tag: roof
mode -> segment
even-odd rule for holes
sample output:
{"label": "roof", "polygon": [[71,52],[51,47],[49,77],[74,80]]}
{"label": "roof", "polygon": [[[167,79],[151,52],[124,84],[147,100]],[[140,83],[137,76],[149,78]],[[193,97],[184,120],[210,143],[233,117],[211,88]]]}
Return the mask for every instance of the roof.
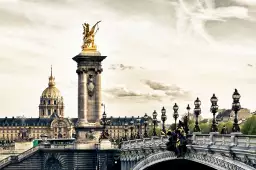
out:
{"label": "roof", "polygon": [[13,118],[15,117],[10,118],[4,117],[6,118],[0,118],[0,126],[49,126],[53,119],[49,118]]}
{"label": "roof", "polygon": [[216,115],[216,119],[220,119],[224,117],[230,117],[232,112],[232,110],[230,109],[228,109],[222,112],[219,112],[217,116]]}
{"label": "roof", "polygon": [[[54,115],[54,114],[49,118],[27,118],[23,117],[19,118],[13,118],[15,117],[10,118],[4,117],[6,118],[0,118],[0,126],[50,126],[52,121],[57,118],[59,118],[58,115]],[[131,116],[133,117],[108,117],[107,120],[110,120],[110,125],[113,126],[124,126],[127,121],[128,125],[131,125],[133,119],[134,124],[138,123],[137,122],[137,118],[139,117],[135,117]],[[78,120],[78,118],[65,118],[63,119],[67,119],[70,124],[76,125],[76,123]],[[140,117],[140,123],[143,124],[144,122],[144,117]],[[148,119],[149,123],[152,119],[150,116]]]}
{"label": "roof", "polygon": [[[110,125],[113,126],[122,126],[126,124],[124,123],[128,123],[128,125],[131,125],[132,123],[132,121],[136,124],[138,117],[114,117],[111,116],[110,118],[107,118],[107,120],[110,120]],[[140,117],[140,123],[143,124],[144,122],[144,117]],[[150,117],[148,117],[148,120],[150,121],[153,119]]]}
{"label": "roof", "polygon": [[[0,118],[0,126],[50,126],[52,121],[59,117],[51,116],[51,118],[13,118],[15,117],[10,118],[4,117],[6,118]],[[77,118],[73,118],[69,119],[70,118],[63,118],[66,119],[72,124],[75,125],[76,121],[77,123]]]}

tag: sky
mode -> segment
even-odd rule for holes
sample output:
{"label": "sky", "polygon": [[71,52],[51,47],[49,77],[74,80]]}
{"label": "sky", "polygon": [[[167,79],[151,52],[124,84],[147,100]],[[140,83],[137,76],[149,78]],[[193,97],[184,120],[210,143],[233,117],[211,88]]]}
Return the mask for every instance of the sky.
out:
{"label": "sky", "polygon": [[180,116],[185,113],[187,104],[194,108],[193,102],[198,96],[201,101],[202,117],[211,117],[210,108],[210,99],[214,92],[219,100],[218,104],[220,108],[230,109],[232,104],[232,94],[236,87],[241,95],[241,104],[243,108],[248,108],[252,111],[256,110],[255,100],[256,92],[256,31],[256,0],[132,0],[128,1],[116,0],[0,0],[0,117],[6,117],[17,116],[38,117],[38,106],[42,92],[48,85],[48,78],[52,64],[57,87],[64,97],[66,117],[77,117],[77,85],[76,64],[71,58],[81,52],[82,38],[82,23],[86,22],[93,24],[102,19],[95,41],[101,54],[108,57],[103,61],[102,84],[102,101],[106,106],[106,112],[108,116],[142,116],[146,113],[151,116],[155,109],[160,119],[162,106],[166,107],[168,123],[172,122],[173,107],[174,103],[178,103]]}

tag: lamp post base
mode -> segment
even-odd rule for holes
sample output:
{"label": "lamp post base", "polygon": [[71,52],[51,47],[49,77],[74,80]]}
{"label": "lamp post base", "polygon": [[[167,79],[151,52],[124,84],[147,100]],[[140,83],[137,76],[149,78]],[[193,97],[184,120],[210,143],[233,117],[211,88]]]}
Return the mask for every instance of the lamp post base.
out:
{"label": "lamp post base", "polygon": [[240,132],[240,128],[238,124],[233,124],[232,132]]}

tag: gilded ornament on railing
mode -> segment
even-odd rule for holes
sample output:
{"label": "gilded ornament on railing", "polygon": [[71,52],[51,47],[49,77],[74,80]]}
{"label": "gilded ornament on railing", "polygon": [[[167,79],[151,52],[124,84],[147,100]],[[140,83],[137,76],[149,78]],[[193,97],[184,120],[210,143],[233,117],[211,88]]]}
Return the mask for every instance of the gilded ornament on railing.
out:
{"label": "gilded ornament on railing", "polygon": [[97,46],[95,45],[94,40],[96,34],[99,29],[98,24],[102,21],[98,21],[90,30],[90,25],[88,23],[84,23],[83,26],[84,31],[83,32],[83,36],[84,34],[83,40],[82,51],[95,51],[97,50]]}

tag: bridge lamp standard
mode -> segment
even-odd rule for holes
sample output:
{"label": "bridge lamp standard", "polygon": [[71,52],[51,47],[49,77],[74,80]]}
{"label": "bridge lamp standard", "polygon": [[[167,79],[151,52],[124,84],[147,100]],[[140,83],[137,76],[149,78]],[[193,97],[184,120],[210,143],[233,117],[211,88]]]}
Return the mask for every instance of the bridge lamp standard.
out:
{"label": "bridge lamp standard", "polygon": [[194,132],[200,132],[201,130],[199,126],[198,119],[198,118],[201,113],[201,107],[200,109],[201,102],[198,97],[197,98],[194,102],[195,108],[194,109],[194,113],[196,117],[195,127],[194,128]]}
{"label": "bridge lamp standard", "polygon": [[128,124],[125,116],[125,121],[124,126],[125,138],[124,136],[125,139],[123,140],[128,140],[127,135],[128,128]]}
{"label": "bridge lamp standard", "polygon": [[110,123],[110,122],[111,121],[107,120],[107,116],[105,112],[105,104],[104,106],[104,111],[102,115],[102,118],[100,123],[101,123],[102,126],[103,124],[103,130],[101,135],[101,139],[108,139],[108,135],[106,131],[106,125]]}
{"label": "bridge lamp standard", "polygon": [[215,114],[216,114],[218,110],[218,106],[217,104],[218,100],[216,96],[215,95],[214,93],[210,100],[212,105],[211,106],[210,110],[213,114],[212,126],[211,127],[211,132],[218,132],[218,127],[217,129]]}
{"label": "bridge lamp standard", "polygon": [[179,108],[177,104],[175,103],[173,107],[174,113],[173,112],[173,117],[175,121],[175,125],[174,130],[176,130],[177,125],[176,121],[177,123],[177,118],[179,117],[178,110]]}
{"label": "bridge lamp standard", "polygon": [[165,126],[165,122],[167,119],[166,113],[166,109],[163,107],[161,111],[162,115],[161,114],[161,119],[163,123],[162,128],[163,133],[164,132],[165,135],[166,133]]}
{"label": "bridge lamp standard", "polygon": [[138,122],[136,122],[137,124],[137,137],[135,138],[140,139],[140,130],[141,120],[139,116],[138,117],[136,121]]}
{"label": "bridge lamp standard", "polygon": [[186,129],[186,133],[190,132],[189,131],[189,127],[190,113],[190,109],[191,109],[189,105],[189,103],[186,109],[187,111],[187,119],[186,117],[187,123],[185,131]]}
{"label": "bridge lamp standard", "polygon": [[148,117],[147,113],[145,113],[144,118],[144,138],[148,138],[147,128],[148,122]]}
{"label": "bridge lamp standard", "polygon": [[130,131],[131,129],[130,139],[133,140],[134,138],[133,132],[134,128],[134,122],[133,117],[130,122]]}
{"label": "bridge lamp standard", "polygon": [[156,110],[154,110],[153,115],[153,136],[157,136],[156,131],[157,118],[157,114]]}
{"label": "bridge lamp standard", "polygon": [[240,95],[237,90],[236,88],[235,91],[232,96],[233,100],[232,107],[233,112],[234,110],[235,116],[233,125],[232,132],[240,132],[240,128],[238,124],[238,112],[241,108],[241,106],[239,100],[241,96]]}

